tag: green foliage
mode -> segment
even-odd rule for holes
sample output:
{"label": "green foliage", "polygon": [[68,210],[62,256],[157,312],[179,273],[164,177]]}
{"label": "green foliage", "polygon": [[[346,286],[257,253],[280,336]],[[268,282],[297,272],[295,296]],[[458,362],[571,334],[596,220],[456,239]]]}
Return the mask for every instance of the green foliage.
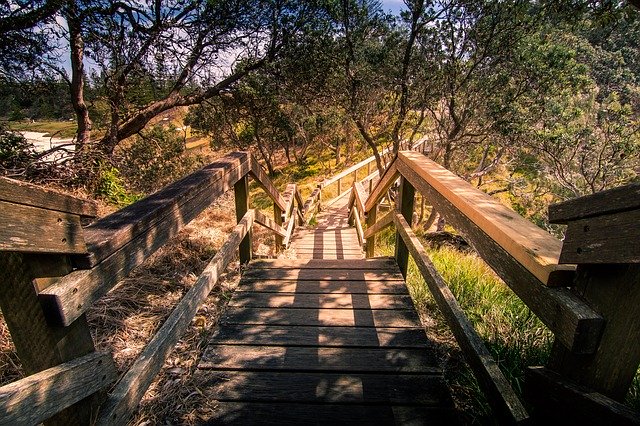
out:
{"label": "green foliage", "polygon": [[17,169],[23,169],[29,165],[34,160],[36,153],[32,144],[28,143],[22,135],[8,130],[4,126],[0,126],[0,171],[4,172]]}
{"label": "green foliage", "polygon": [[131,187],[136,191],[144,193],[151,193],[176,180],[197,168],[203,162],[200,158],[186,152],[183,136],[172,126],[165,128],[160,125],[156,125],[149,130],[142,133],[129,145],[122,145],[116,153],[118,166],[123,176]]}
{"label": "green foliage", "polygon": [[125,187],[125,184],[118,169],[112,166],[103,164],[100,168],[95,191],[96,196],[103,198],[105,201],[118,207],[124,207],[142,198],[142,195],[130,193]]}

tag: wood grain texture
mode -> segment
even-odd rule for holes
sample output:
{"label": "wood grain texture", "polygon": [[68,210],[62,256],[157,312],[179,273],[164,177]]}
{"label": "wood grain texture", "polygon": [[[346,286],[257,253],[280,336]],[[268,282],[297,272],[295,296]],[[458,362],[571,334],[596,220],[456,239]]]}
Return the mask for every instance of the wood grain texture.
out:
{"label": "wood grain texture", "polygon": [[[344,264],[341,262],[336,262],[308,259],[260,259],[251,261],[251,267],[255,269],[298,269],[302,270],[311,269],[335,269],[340,267]],[[349,268],[353,270],[392,269],[398,268],[394,258],[384,257],[379,258],[355,260],[349,263]]]}
{"label": "wood grain texture", "polygon": [[286,292],[307,293],[341,293],[348,292],[356,294],[408,294],[408,290],[403,280],[399,279],[377,280],[346,280],[342,279],[330,280],[310,280],[298,281],[294,279],[286,280],[277,279],[271,280],[258,278],[256,279],[243,279],[236,291]]}
{"label": "wood grain texture", "polygon": [[4,386],[0,388],[0,425],[38,424],[94,393],[108,386],[116,380],[117,376],[116,369],[110,354],[95,352],[45,370]]}
{"label": "wood grain texture", "polygon": [[300,294],[292,293],[241,292],[234,295],[227,305],[232,306],[271,308],[283,308],[287,307],[302,308],[358,309],[413,309],[412,299],[407,295],[365,294],[361,295],[346,293],[304,293]]}
{"label": "wood grain texture", "polygon": [[147,345],[138,358],[112,391],[100,413],[97,424],[104,425],[125,424],[137,406],[149,386],[161,368],[166,358],[177,342],[180,336],[190,323],[196,312],[198,307],[217,283],[220,275],[235,255],[235,251],[252,226],[254,219],[254,210],[249,210],[235,228],[227,240],[201,274],[196,282],[181,300],[162,326]]}
{"label": "wood grain texture", "polygon": [[366,239],[370,238],[382,230],[394,223],[394,217],[396,212],[392,210],[386,214],[383,218],[379,220],[374,222],[373,225],[367,227],[366,231],[364,232],[364,236]]}
{"label": "wood grain texture", "polygon": [[0,177],[0,200],[15,204],[19,204],[67,213],[92,218],[97,216],[97,203],[92,200],[87,200],[60,193],[25,182],[11,179],[4,177]]}
{"label": "wood grain texture", "polygon": [[550,205],[548,211],[550,223],[561,223],[565,224],[577,220],[593,216],[597,216],[621,212],[629,210],[640,209],[640,183],[633,183],[628,185],[611,189],[586,196],[577,198],[560,203]]}
{"label": "wood grain texture", "polygon": [[397,179],[399,175],[397,164],[398,160],[397,159],[389,165],[380,179],[369,195],[365,203],[365,214],[368,214],[373,207],[378,204],[380,200],[387,192],[391,186]]}
{"label": "wood grain texture", "polygon": [[289,347],[279,346],[259,346],[210,344],[197,367],[201,369],[235,370],[242,369],[256,371],[303,371],[381,373],[408,373],[441,374],[442,371],[434,354],[420,349],[405,349],[371,348],[364,350],[360,348]]}
{"label": "wood grain texture", "polygon": [[0,251],[28,252],[72,254],[78,254],[87,252],[80,220],[80,216],[63,212],[0,201],[0,218],[3,224],[0,228]]}
{"label": "wood grain texture", "polygon": [[402,275],[397,270],[369,270],[341,269],[336,268],[334,269],[307,269],[303,270],[283,269],[274,269],[264,270],[250,269],[242,277],[249,279],[276,280],[359,280],[383,280],[388,279],[403,280]]}
{"label": "wood grain texture", "polygon": [[428,199],[433,206],[446,217],[447,222],[460,232],[485,261],[542,321],[564,345],[576,353],[593,353],[597,347],[604,325],[604,319],[580,298],[564,287],[552,288],[544,285],[526,268],[516,260],[472,221],[423,179],[410,169],[405,167],[402,175],[410,180],[419,192]]}
{"label": "wood grain texture", "polygon": [[228,155],[172,184],[152,195],[99,220],[85,229],[85,237],[90,257],[77,259],[77,267],[88,268],[94,266],[141,235],[146,235],[148,240],[152,240],[155,234],[167,233],[166,228],[172,229],[169,234],[174,235],[208,206],[218,197],[233,187],[235,183],[250,172],[250,162],[249,153],[237,152]]}
{"label": "wood grain texture", "polygon": [[624,405],[601,394],[572,382],[545,367],[530,367],[525,370],[524,392],[528,401],[535,406],[534,419],[541,424],[552,424],[556,423],[590,425],[618,425],[623,426],[640,425],[640,413]]}
{"label": "wood grain texture", "polygon": [[233,325],[229,324],[217,329],[211,341],[221,344],[250,345],[266,345],[322,347],[357,348],[420,348],[424,350],[433,350],[434,344],[425,338],[425,333],[422,328],[354,327],[343,326],[339,327],[306,326]]}
{"label": "wood grain texture", "polygon": [[324,373],[316,375],[308,373],[270,372],[254,372],[235,371],[211,373],[208,391],[219,400],[224,401],[239,400],[261,402],[305,402],[326,403],[411,404],[438,407],[446,407],[451,405],[449,393],[441,377],[430,375],[404,375],[357,373]]}
{"label": "wood grain texture", "polygon": [[529,415],[510,385],[500,370],[497,364],[459,305],[447,284],[434,267],[426,252],[403,215],[397,213],[395,217],[396,228],[415,261],[437,304],[444,316],[474,373],[497,415],[509,423],[524,423],[529,421]]}
{"label": "wood grain texture", "polygon": [[567,228],[560,258],[560,263],[583,264],[609,264],[640,263],[640,225],[640,208],[637,209],[570,221]]}
{"label": "wood grain texture", "polygon": [[286,230],[284,229],[272,219],[260,211],[255,209],[255,222],[261,225],[275,233],[277,235],[283,238],[287,236]]}
{"label": "wood grain texture", "polygon": [[411,171],[412,183],[417,187],[413,180],[417,178],[423,181],[451,204],[459,212],[468,218],[490,238],[512,256],[544,284],[568,286],[572,283],[574,266],[558,264],[562,243],[545,231],[520,216],[494,198],[484,193],[421,154],[413,152],[400,152],[398,168],[405,177]]}
{"label": "wood grain texture", "polygon": [[454,409],[450,408],[403,405],[365,405],[313,404],[272,402],[268,403],[244,402],[220,402],[212,417],[206,424],[225,425],[299,425],[302,419],[322,419],[317,421],[325,424],[340,425],[367,426],[375,424],[422,425],[431,425],[438,424],[455,425],[460,424]]}

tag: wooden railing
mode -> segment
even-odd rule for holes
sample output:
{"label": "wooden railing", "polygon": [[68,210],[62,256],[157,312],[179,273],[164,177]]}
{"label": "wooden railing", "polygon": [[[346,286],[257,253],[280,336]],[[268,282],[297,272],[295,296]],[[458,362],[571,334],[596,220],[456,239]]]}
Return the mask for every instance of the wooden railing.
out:
{"label": "wooden railing", "polygon": [[[530,369],[527,374],[538,419],[583,418],[590,424],[596,418],[636,424],[640,421],[637,415],[609,397],[621,400],[635,375],[640,361],[640,280],[638,247],[640,208],[640,185],[567,203],[550,208],[550,218],[558,222],[570,221],[564,248],[562,242],[524,219],[500,203],[419,153],[407,151],[400,152],[363,204],[355,203],[354,216],[366,215],[367,229],[362,233],[367,242],[367,255],[372,257],[376,233],[394,223],[397,232],[395,257],[402,272],[406,277],[408,260],[411,255],[497,415],[507,423],[529,422],[530,417],[458,304],[443,278],[439,275],[410,226],[416,190],[463,235],[478,253],[529,308],[555,334],[555,344],[549,368]],[[395,208],[377,221],[377,204],[398,179],[399,189]],[[636,241],[633,255],[624,255],[626,248],[615,245],[619,238],[602,236],[615,228],[627,242]],[[621,265],[604,265],[594,271],[593,265],[582,265],[579,256],[588,251],[586,263],[598,262],[598,252],[606,247],[607,251],[601,262],[614,262]],[[571,381],[603,393],[597,398],[593,398],[592,390],[577,392]],[[598,204],[608,217],[606,221],[598,218]],[[591,407],[590,414],[578,413],[584,405]],[[615,275],[602,276],[607,269]],[[590,419],[594,410],[601,414]],[[565,211],[580,211],[577,216]],[[557,410],[571,414],[558,415]],[[613,285],[604,285],[608,278]]]}
{"label": "wooden railing", "polygon": [[[0,424],[36,424],[49,419],[46,424],[90,424],[96,419],[97,424],[125,424],[163,364],[165,359],[193,318],[199,305],[212,289],[238,249],[241,263],[251,259],[251,229],[255,221],[275,233],[277,246],[287,245],[302,209],[295,184],[288,185],[284,196],[280,194],[253,156],[245,152],[236,152],[223,158],[140,201],[82,228],[82,223],[96,214],[96,204],[49,192],[38,187],[0,178],[0,209],[4,222],[0,234],[0,263],[8,277],[0,290],[0,305],[18,353],[28,377],[0,388]],[[89,307],[168,241],[215,200],[232,188],[235,193],[237,226],[128,371],[107,394],[110,385],[118,378],[111,354],[96,353],[84,314]],[[249,209],[248,177],[253,178],[275,203],[273,219],[260,211]]]}

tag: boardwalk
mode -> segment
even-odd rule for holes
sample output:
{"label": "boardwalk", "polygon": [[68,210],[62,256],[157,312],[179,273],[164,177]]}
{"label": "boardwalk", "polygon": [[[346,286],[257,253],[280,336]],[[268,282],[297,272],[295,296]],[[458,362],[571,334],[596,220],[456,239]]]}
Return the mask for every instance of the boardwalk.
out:
{"label": "boardwalk", "polygon": [[427,339],[395,260],[391,258],[363,259],[355,234],[347,227],[346,204],[338,204],[320,214],[317,227],[300,231],[293,244],[299,259],[256,260],[250,263],[199,365],[200,373],[206,376],[206,393],[220,402],[211,424],[408,424],[457,424],[455,411],[431,342]]}
{"label": "boardwalk", "polygon": [[356,230],[348,225],[348,196],[343,196],[330,206],[324,207],[322,212],[317,215],[317,226],[299,229],[292,240],[291,247],[286,255],[288,257],[302,259],[363,259],[364,255],[358,241]]}

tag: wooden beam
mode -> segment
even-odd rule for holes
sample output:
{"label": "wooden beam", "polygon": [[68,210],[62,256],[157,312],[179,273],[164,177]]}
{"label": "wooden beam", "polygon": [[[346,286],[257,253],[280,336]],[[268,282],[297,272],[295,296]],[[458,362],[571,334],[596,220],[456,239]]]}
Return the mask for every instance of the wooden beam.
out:
{"label": "wooden beam", "polygon": [[397,180],[399,173],[396,166],[397,160],[393,160],[395,161],[388,166],[380,180],[373,189],[365,203],[365,213],[368,214],[372,207],[378,203],[381,198],[385,195],[393,183]]}
{"label": "wooden beam", "polygon": [[609,264],[640,263],[640,225],[640,207],[636,209],[569,221],[564,240],[560,257],[560,263],[595,264]]}
{"label": "wooden beam", "polygon": [[0,177],[0,200],[12,203],[35,207],[62,212],[85,217],[97,217],[97,203],[92,200],[87,200],[60,193],[28,183],[3,177]]}
{"label": "wooden beam", "polygon": [[249,233],[254,221],[254,210],[249,210],[234,229],[228,239],[204,270],[194,285],[181,300],[160,329],[154,336],[131,367],[110,394],[108,399],[102,408],[97,421],[97,425],[125,425],[149,386],[161,368],[166,358],[177,342],[181,335],[189,325],[199,306],[217,283],[221,274],[235,255],[235,250]]}
{"label": "wooden beam", "polygon": [[453,204],[442,194],[433,188],[413,170],[400,162],[402,173],[431,204],[437,211],[443,214],[451,225],[463,234],[480,255],[505,282],[541,320],[565,346],[575,353],[593,353],[597,348],[604,325],[604,319],[591,308],[580,298],[564,287],[551,288],[542,284],[539,279],[535,276]]}
{"label": "wooden beam", "polygon": [[[364,236],[366,240],[365,247],[365,255],[368,259],[375,255],[375,235],[376,231],[374,231],[375,226],[377,218],[378,205],[374,205],[369,211],[366,217],[367,230],[365,231]],[[392,215],[391,217],[390,217],[392,222]]]}
{"label": "wooden beam", "polygon": [[551,286],[568,286],[572,284],[575,269],[572,265],[558,265],[562,242],[505,206],[497,200],[477,189],[465,181],[421,154],[414,152],[407,151],[399,153],[399,169],[402,175],[410,171],[414,179],[422,180],[436,191],[477,226],[490,238],[497,243],[544,284]]}
{"label": "wooden beam", "polygon": [[355,203],[358,213],[361,218],[364,218],[365,214],[364,203],[367,197],[364,188],[360,182],[356,182],[352,187],[355,195]]}
{"label": "wooden beam", "polygon": [[85,229],[85,238],[89,253],[88,257],[75,259],[77,268],[93,267],[141,235],[146,234],[149,239],[153,239],[153,234],[159,232],[166,227],[171,227],[174,235],[213,201],[232,187],[240,179],[250,171],[250,164],[248,152],[234,152],[170,185],[150,196],[112,214],[96,222]]}
{"label": "wooden beam", "polygon": [[530,367],[525,370],[524,392],[525,397],[535,408],[533,414],[536,421],[540,424],[567,424],[636,426],[640,425],[640,414],[636,411],[599,393],[572,382],[545,367]]}
{"label": "wooden beam", "polygon": [[0,425],[38,424],[44,421],[81,400],[113,383],[117,377],[116,369],[110,354],[95,352],[45,370],[4,386],[0,388]]}
{"label": "wooden beam", "polygon": [[2,221],[0,228],[0,251],[29,252],[69,254],[77,254],[86,253],[87,249],[85,243],[79,215],[67,213],[3,201],[0,201],[0,217]]}
{"label": "wooden beam", "polygon": [[[40,293],[39,297],[49,321],[54,324],[68,325],[85,312],[95,301],[106,293],[169,240],[177,235],[183,227],[211,204],[211,202],[231,188],[240,178],[248,162],[229,174],[218,174],[219,178],[211,185],[207,186],[208,191],[200,191],[196,198],[191,198],[180,205],[170,204],[170,210],[165,209],[166,204],[164,200],[144,205],[151,209],[155,204],[164,210],[164,216],[155,218],[150,227],[143,233],[130,240],[92,269],[74,271]],[[124,235],[115,228],[114,238],[119,239]],[[132,223],[124,226],[129,228],[137,226]],[[121,219],[133,220],[125,216]],[[202,176],[198,171],[195,175]],[[109,229],[108,224],[103,229]]]}
{"label": "wooden beam", "polygon": [[[72,266],[64,256],[46,256],[43,260],[43,255],[25,255],[17,253],[0,253],[0,268],[3,272],[3,282],[0,288],[0,307],[23,368],[27,374],[34,374],[95,351],[86,317],[82,315],[65,327],[52,326],[48,321],[39,302],[33,282],[36,277],[57,277],[68,273]],[[86,398],[47,421],[47,425],[60,425],[88,423],[100,400],[99,396],[91,397]]]}
{"label": "wooden beam", "polygon": [[361,247],[364,243],[363,231],[359,213],[356,208],[351,210],[351,211],[353,215],[357,234],[359,243],[360,243]]}
{"label": "wooden beam", "polygon": [[369,238],[376,234],[388,226],[392,225],[394,222],[394,217],[397,211],[392,210],[387,213],[383,218],[376,222],[372,225],[368,227],[364,233],[364,238]]}
{"label": "wooden beam", "polygon": [[586,196],[551,205],[548,210],[549,218],[550,223],[560,223],[565,224],[569,222],[593,216],[598,216],[606,214],[611,214],[636,209],[640,209],[640,183],[633,183],[628,185],[600,192]]}
{"label": "wooden beam", "polygon": [[[398,212],[409,222],[413,221],[412,220],[415,196],[415,189],[408,180],[401,176],[400,181],[400,188],[398,196],[399,201],[396,206]],[[398,232],[396,233],[395,248],[395,257],[402,275],[406,280],[408,267],[409,253],[408,248]]]}
{"label": "wooden beam", "polygon": [[286,211],[286,202],[282,195],[279,192],[271,180],[261,167],[256,158],[252,155],[250,155],[251,167],[250,174],[259,185],[282,211]]}
{"label": "wooden beam", "polygon": [[[235,204],[235,210],[238,223],[243,219],[245,215],[249,210],[249,194],[248,179],[246,175],[234,184]],[[243,264],[247,263],[251,260],[252,254],[252,245],[251,230],[249,230],[239,246],[239,253],[240,263]]]}
{"label": "wooden beam", "polygon": [[437,271],[428,256],[426,252],[403,215],[395,212],[394,219],[398,232],[414,259],[439,308],[452,331],[486,396],[491,402],[495,413],[508,423],[524,423],[528,421],[529,416],[519,399],[500,370],[497,364],[468,319],[444,280]]}
{"label": "wooden beam", "polygon": [[285,229],[283,228],[272,219],[267,216],[259,210],[255,210],[255,222],[261,225],[270,230],[282,238],[286,237],[287,234]]}

